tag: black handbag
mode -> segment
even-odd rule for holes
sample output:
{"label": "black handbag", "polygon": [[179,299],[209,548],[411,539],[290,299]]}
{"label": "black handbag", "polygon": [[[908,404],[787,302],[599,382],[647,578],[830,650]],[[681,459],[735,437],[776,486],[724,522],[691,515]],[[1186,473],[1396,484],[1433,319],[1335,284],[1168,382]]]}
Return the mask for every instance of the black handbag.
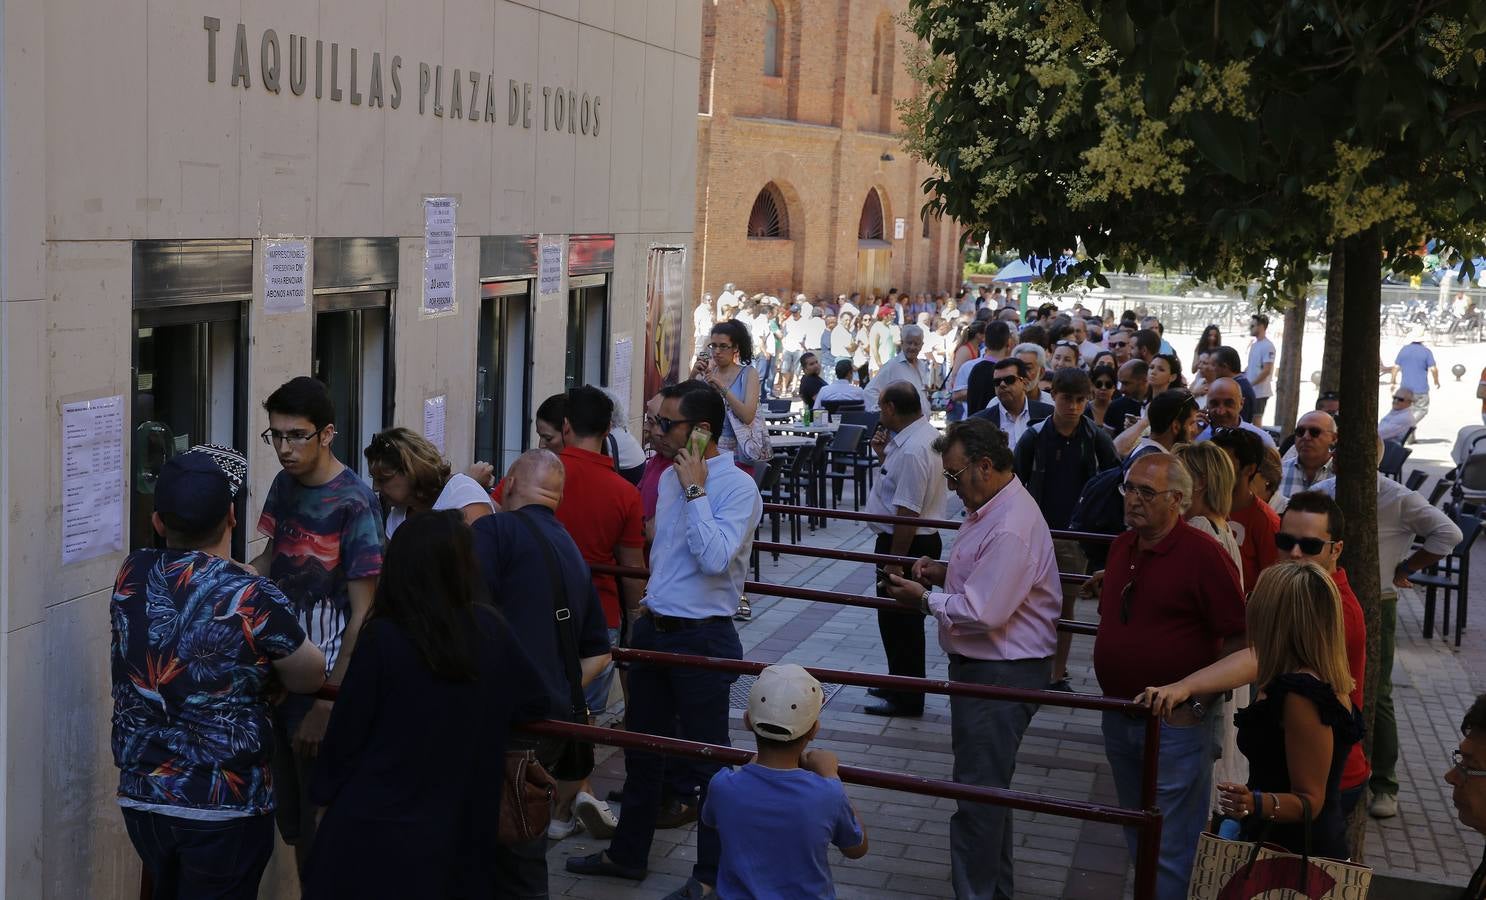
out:
{"label": "black handbag", "polygon": [[[525,510],[515,510],[514,514],[526,527],[542,550],[553,586],[554,622],[567,679],[570,687],[570,703],[569,720],[579,724],[588,724],[589,712],[584,695],[574,622],[567,595],[565,580],[551,543],[542,533]],[[591,743],[575,740],[565,740],[553,764],[547,770],[558,781],[578,782],[587,778],[594,768],[594,749]]]}

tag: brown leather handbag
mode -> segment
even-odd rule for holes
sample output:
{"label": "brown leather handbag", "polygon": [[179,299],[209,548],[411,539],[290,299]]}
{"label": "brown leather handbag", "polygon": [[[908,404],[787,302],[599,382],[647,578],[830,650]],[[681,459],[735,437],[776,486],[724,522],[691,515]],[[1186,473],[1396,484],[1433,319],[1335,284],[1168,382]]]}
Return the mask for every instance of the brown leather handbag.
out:
{"label": "brown leather handbag", "polygon": [[545,838],[551,816],[556,784],[537,759],[533,750],[509,751],[505,754],[504,773],[498,833],[498,841],[503,844],[525,843],[540,837]]}

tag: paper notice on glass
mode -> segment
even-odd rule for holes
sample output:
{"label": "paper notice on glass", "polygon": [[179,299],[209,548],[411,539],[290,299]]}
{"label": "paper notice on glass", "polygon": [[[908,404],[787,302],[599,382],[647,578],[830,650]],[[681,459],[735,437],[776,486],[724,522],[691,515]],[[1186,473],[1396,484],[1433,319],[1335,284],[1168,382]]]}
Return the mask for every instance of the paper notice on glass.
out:
{"label": "paper notice on glass", "polygon": [[633,342],[631,337],[626,336],[615,339],[610,365],[609,386],[625,406],[627,413],[631,397]]}
{"label": "paper notice on glass", "polygon": [[425,229],[425,252],[423,290],[423,313],[428,316],[453,312],[455,308],[454,277],[457,201],[454,197],[426,197],[424,201]]}
{"label": "paper notice on glass", "polygon": [[301,311],[307,307],[307,242],[303,240],[264,240],[264,269],[262,295],[262,305],[267,315],[275,315]]}
{"label": "paper notice on glass", "polygon": [[904,239],[906,232],[906,222],[904,218],[899,217],[894,219],[894,239],[899,240]]}
{"label": "paper notice on glass", "polygon": [[123,550],[124,494],[124,407],[122,395],[67,403],[62,411],[62,520],[61,527],[62,561],[64,565]]}
{"label": "paper notice on glass", "polygon": [[542,237],[539,249],[539,294],[545,297],[558,294],[561,290],[563,246],[561,239]]}
{"label": "paper notice on glass", "polygon": [[423,436],[438,449],[441,454],[445,451],[446,395],[439,396],[425,399],[423,413]]}

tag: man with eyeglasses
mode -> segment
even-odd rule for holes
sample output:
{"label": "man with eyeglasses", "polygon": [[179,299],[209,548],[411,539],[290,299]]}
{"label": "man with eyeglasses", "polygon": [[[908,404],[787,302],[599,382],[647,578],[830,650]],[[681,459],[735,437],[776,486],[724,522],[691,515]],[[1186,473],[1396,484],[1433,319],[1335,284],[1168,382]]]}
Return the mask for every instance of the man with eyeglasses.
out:
{"label": "man with eyeglasses", "polygon": [[[1355,683],[1349,698],[1356,709],[1362,707],[1366,652],[1366,628],[1363,610],[1349,583],[1346,573],[1338,564],[1343,548],[1344,518],[1333,498],[1316,491],[1301,491],[1292,496],[1274,540],[1278,554],[1291,560],[1315,562],[1330,575],[1340,594],[1348,667]],[[1138,699],[1163,717],[1186,702],[1193,695],[1219,694],[1258,681],[1258,662],[1253,649],[1246,647],[1172,684],[1147,688]],[[1371,771],[1360,741],[1353,744],[1339,778],[1340,801],[1343,818],[1348,817],[1363,795]]]}
{"label": "man with eyeglasses", "polygon": [[[286,594],[310,639],[324,651],[328,684],[340,685],[373,598],[382,563],[382,525],[380,503],[370,487],[336,458],[331,448],[335,433],[333,402],[324,383],[303,375],[277,388],[263,403],[270,424],[260,437],[274,449],[283,470],[276,476],[265,499],[256,530],[269,541],[252,566],[268,576]],[[309,799],[310,775],[331,714],[332,702],[296,694],[274,709],[276,747],[273,776],[279,795],[277,821],[285,842],[293,846],[301,875],[309,857],[316,824],[315,810]]]}
{"label": "man with eyeglasses", "polygon": [[[938,453],[933,447],[940,434],[922,412],[913,385],[899,381],[886,387],[880,399],[881,428],[870,444],[882,463],[865,505],[867,513],[914,518],[944,518],[946,494]],[[922,616],[914,612],[878,611],[878,626],[890,674],[921,678],[925,676],[925,642]],[[938,529],[871,523],[876,539],[874,553],[937,559],[943,547]],[[917,717],[923,714],[923,694],[877,692],[883,702],[863,708],[868,715]],[[889,565],[882,568],[887,574],[904,574],[901,566]],[[884,585],[879,584],[879,596],[883,596]]]}
{"label": "man with eyeglasses", "polygon": [[[724,400],[711,385],[696,380],[663,388],[650,430],[650,444],[658,454],[674,460],[673,467],[660,475],[650,576],[630,640],[634,649],[740,659],[742,650],[732,617],[743,590],[755,530],[762,515],[762,499],[753,478],[736,466],[733,454],[716,446],[725,416]],[[727,746],[730,674],[635,664],[629,669],[627,727],[634,731]],[[607,850],[566,859],[566,870],[575,874],[612,876],[637,881],[645,879],[662,797],[665,767],[660,753],[626,749],[622,814]],[[716,885],[720,846],[716,830],[702,822],[697,827],[696,861],[688,883],[671,897],[699,897]],[[701,785],[695,809],[705,806],[706,786],[717,767],[703,764],[694,769]],[[704,425],[712,435],[698,454],[691,447],[693,434]]]}
{"label": "man with eyeglasses", "polygon": [[1013,356],[990,363],[996,399],[979,412],[972,414],[971,418],[983,418],[1007,434],[1009,444],[1014,448],[1027,429],[1050,416],[1054,408],[1048,403],[1028,399],[1029,369],[1020,358]]}
{"label": "man with eyeglasses", "polygon": [[1122,365],[1132,359],[1132,332],[1121,328],[1113,331],[1108,335],[1107,346],[1115,358],[1117,365]]}
{"label": "man with eyeglasses", "polygon": [[[1121,485],[1127,529],[1111,545],[1099,596],[1100,621],[1094,648],[1094,667],[1103,695],[1133,699],[1149,685],[1174,683],[1244,647],[1245,619],[1244,602],[1234,561],[1216,541],[1184,522],[1182,512],[1192,494],[1192,478],[1176,456],[1154,452],[1135,460]],[[1207,823],[1212,793],[1213,719],[1205,714],[1215,698],[1204,694],[1174,710],[1161,724],[1156,804],[1165,816],[1161,833],[1156,895],[1159,900],[1184,900],[1199,838]],[[1140,806],[1145,717],[1107,710],[1101,719],[1104,739],[1120,805],[1133,808]],[[1132,859],[1137,850],[1137,829],[1124,829]]]}
{"label": "man with eyeglasses", "polygon": [[1378,426],[1379,437],[1384,441],[1392,441],[1402,443],[1409,431],[1415,427],[1416,421],[1412,408],[1415,397],[1413,391],[1407,388],[1398,388],[1393,392],[1391,408],[1381,419]]}
{"label": "man with eyeglasses", "polygon": [[[1453,804],[1461,824],[1486,835],[1486,693],[1477,697],[1461,722],[1462,738],[1457,748],[1450,754],[1451,766],[1444,775],[1445,782],[1451,786]],[[1482,860],[1461,895],[1459,900],[1486,900],[1486,858]]]}
{"label": "man with eyeglasses", "polygon": [[[1398,590],[1412,588],[1409,577],[1443,559],[1462,540],[1462,532],[1444,511],[1430,504],[1423,495],[1384,475],[1376,473],[1379,576],[1381,585],[1378,666],[1379,677],[1374,693],[1375,717],[1373,727],[1370,816],[1386,819],[1397,815],[1399,783],[1396,774],[1399,747],[1392,691],[1392,676],[1396,639]],[[1316,484],[1312,490],[1334,497],[1336,493],[1335,477]],[[1381,457],[1381,439],[1377,450]]]}
{"label": "man with eyeglasses", "polygon": [[1282,498],[1296,493],[1309,490],[1317,483],[1333,476],[1333,456],[1337,435],[1336,423],[1329,414],[1314,409],[1301,417],[1294,431],[1294,456],[1282,461],[1280,481],[1275,493]]}
{"label": "man with eyeglasses", "polygon": [[[941,455],[944,477],[968,510],[947,563],[921,557],[908,578],[889,574],[887,592],[902,603],[936,619],[940,645],[949,656],[949,675],[952,680],[1027,689],[1044,688],[1050,676],[1061,590],[1050,533],[1035,502],[1014,475],[1012,454],[1002,433],[983,420],[971,419],[953,424],[933,446]],[[954,781],[1003,789],[1011,784],[1018,747],[1036,709],[1036,704],[950,697]],[[1012,812],[1009,808],[961,801],[950,822],[951,878],[956,898],[1014,897]]]}

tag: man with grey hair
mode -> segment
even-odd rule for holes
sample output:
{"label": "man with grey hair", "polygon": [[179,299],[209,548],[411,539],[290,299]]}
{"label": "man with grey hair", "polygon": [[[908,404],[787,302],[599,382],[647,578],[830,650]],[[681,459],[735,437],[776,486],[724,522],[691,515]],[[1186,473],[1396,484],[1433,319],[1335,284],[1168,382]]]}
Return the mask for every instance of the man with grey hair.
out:
{"label": "man with grey hair", "polygon": [[1391,408],[1381,419],[1378,426],[1379,437],[1384,441],[1393,441],[1402,443],[1409,431],[1415,427],[1416,423],[1413,407],[1416,396],[1410,388],[1400,387],[1393,391]]}
{"label": "man with grey hair", "polygon": [[[1138,458],[1127,471],[1120,487],[1128,529],[1112,543],[1099,596],[1100,621],[1094,649],[1094,668],[1103,695],[1131,700],[1149,686],[1173,683],[1244,647],[1245,607],[1237,568],[1229,554],[1215,541],[1182,520],[1192,494],[1192,479],[1179,459],[1169,454],[1153,453]],[[1165,813],[1159,852],[1156,897],[1166,900],[1185,897],[1199,837],[1207,823],[1212,790],[1213,730],[1204,717],[1213,697],[1198,697],[1172,711],[1161,724],[1156,805]],[[1120,805],[1139,807],[1146,722],[1118,712],[1104,712],[1101,727]],[[1126,839],[1132,857],[1136,852],[1137,830],[1126,828]]]}
{"label": "man with grey hair", "polygon": [[916,325],[907,325],[902,328],[900,351],[898,355],[886,361],[864,389],[867,410],[879,410],[879,398],[886,387],[894,382],[905,381],[912,383],[920,397],[923,415],[928,416],[931,409],[926,386],[928,382],[927,363],[918,358],[924,342],[923,329]]}
{"label": "man with grey hair", "polygon": [[1029,342],[1018,343],[1013,349],[1012,355],[1022,360],[1026,365],[1028,370],[1027,377],[1028,386],[1027,393],[1030,400],[1043,401],[1040,385],[1047,367],[1047,352],[1041,345]]}

